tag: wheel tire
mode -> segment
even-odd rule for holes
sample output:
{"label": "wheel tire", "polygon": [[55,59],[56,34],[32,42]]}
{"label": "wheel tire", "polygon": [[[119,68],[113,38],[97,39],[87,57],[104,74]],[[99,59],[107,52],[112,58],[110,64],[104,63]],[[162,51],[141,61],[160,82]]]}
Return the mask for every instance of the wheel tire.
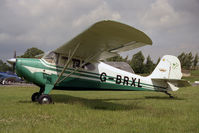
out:
{"label": "wheel tire", "polygon": [[52,102],[52,100],[50,96],[48,95],[43,94],[39,96],[38,103],[43,104],[51,104]]}
{"label": "wheel tire", "polygon": [[31,98],[32,102],[34,102],[38,101],[38,99],[40,95],[40,93],[38,92],[34,92],[36,93],[33,93]]}
{"label": "wheel tire", "polygon": [[174,97],[175,96],[171,96],[169,97],[173,99]]}

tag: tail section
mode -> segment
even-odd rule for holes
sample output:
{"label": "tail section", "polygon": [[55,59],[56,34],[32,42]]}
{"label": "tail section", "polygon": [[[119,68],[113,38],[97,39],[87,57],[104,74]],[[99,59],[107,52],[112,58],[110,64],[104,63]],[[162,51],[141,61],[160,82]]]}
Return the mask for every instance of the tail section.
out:
{"label": "tail section", "polygon": [[164,55],[155,69],[150,76],[150,78],[166,79],[181,79],[182,75],[181,70],[181,65],[179,59],[177,57],[169,55],[165,55],[165,57]]}
{"label": "tail section", "polygon": [[164,55],[155,69],[149,77],[150,79],[151,77],[152,82],[156,85],[167,87],[167,91],[176,91],[180,88],[177,87],[181,87],[190,86],[190,83],[187,81],[181,80],[182,75],[181,70],[181,65],[179,59],[177,57],[169,55]]}

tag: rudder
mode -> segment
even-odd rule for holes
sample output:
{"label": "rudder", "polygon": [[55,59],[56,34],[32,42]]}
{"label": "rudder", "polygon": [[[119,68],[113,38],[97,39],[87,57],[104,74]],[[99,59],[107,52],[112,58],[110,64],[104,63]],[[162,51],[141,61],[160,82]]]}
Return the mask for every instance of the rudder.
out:
{"label": "rudder", "polygon": [[150,76],[150,78],[168,79],[181,79],[182,75],[181,70],[181,65],[179,59],[177,57],[170,55],[166,55],[162,57],[159,63],[155,69]]}

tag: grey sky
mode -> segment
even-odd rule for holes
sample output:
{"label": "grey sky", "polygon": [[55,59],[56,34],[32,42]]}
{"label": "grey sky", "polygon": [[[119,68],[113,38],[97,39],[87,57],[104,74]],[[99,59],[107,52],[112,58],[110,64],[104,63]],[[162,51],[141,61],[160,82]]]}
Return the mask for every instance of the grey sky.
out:
{"label": "grey sky", "polygon": [[106,19],[115,20],[132,26],[146,33],[153,41],[153,46],[147,46],[122,54],[130,56],[139,50],[142,50],[145,55],[150,54],[154,60],[166,54],[178,55],[182,52],[188,52],[199,53],[199,15],[198,17],[199,9],[199,0],[141,0],[137,1],[133,0],[123,0],[125,1],[117,0],[1,0],[0,3],[0,58],[4,60],[13,56],[14,49],[17,51],[17,55],[21,55],[27,48],[36,47],[45,51],[49,51],[55,49],[81,32],[95,22]]}

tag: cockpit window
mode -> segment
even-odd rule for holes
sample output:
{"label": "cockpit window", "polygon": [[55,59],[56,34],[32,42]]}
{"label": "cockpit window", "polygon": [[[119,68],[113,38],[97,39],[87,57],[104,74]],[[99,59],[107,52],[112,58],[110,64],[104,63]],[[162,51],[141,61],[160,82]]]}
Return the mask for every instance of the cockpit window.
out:
{"label": "cockpit window", "polygon": [[51,53],[47,53],[43,58],[45,60],[50,63],[56,64],[57,62],[58,54],[57,54],[53,52],[49,52]]}
{"label": "cockpit window", "polygon": [[86,70],[91,70],[89,71],[95,70],[95,65],[90,63],[87,63],[82,67]]}
{"label": "cockpit window", "polygon": [[[46,55],[44,55],[43,59],[48,62],[52,64],[54,64],[60,66],[65,66],[68,60],[68,59],[69,58],[64,55],[59,54],[52,52],[47,53]],[[70,68],[79,68],[81,66],[80,70],[81,69],[90,70],[90,71],[95,70],[95,65],[94,65],[90,63],[83,64],[86,63],[82,60],[73,58],[69,63],[68,66]]]}
{"label": "cockpit window", "polygon": [[66,57],[62,55],[61,54],[58,65],[63,66],[65,65],[68,59],[68,57]]}
{"label": "cockpit window", "polygon": [[80,67],[80,60],[76,59],[72,59],[73,64],[73,68],[77,68]]}

